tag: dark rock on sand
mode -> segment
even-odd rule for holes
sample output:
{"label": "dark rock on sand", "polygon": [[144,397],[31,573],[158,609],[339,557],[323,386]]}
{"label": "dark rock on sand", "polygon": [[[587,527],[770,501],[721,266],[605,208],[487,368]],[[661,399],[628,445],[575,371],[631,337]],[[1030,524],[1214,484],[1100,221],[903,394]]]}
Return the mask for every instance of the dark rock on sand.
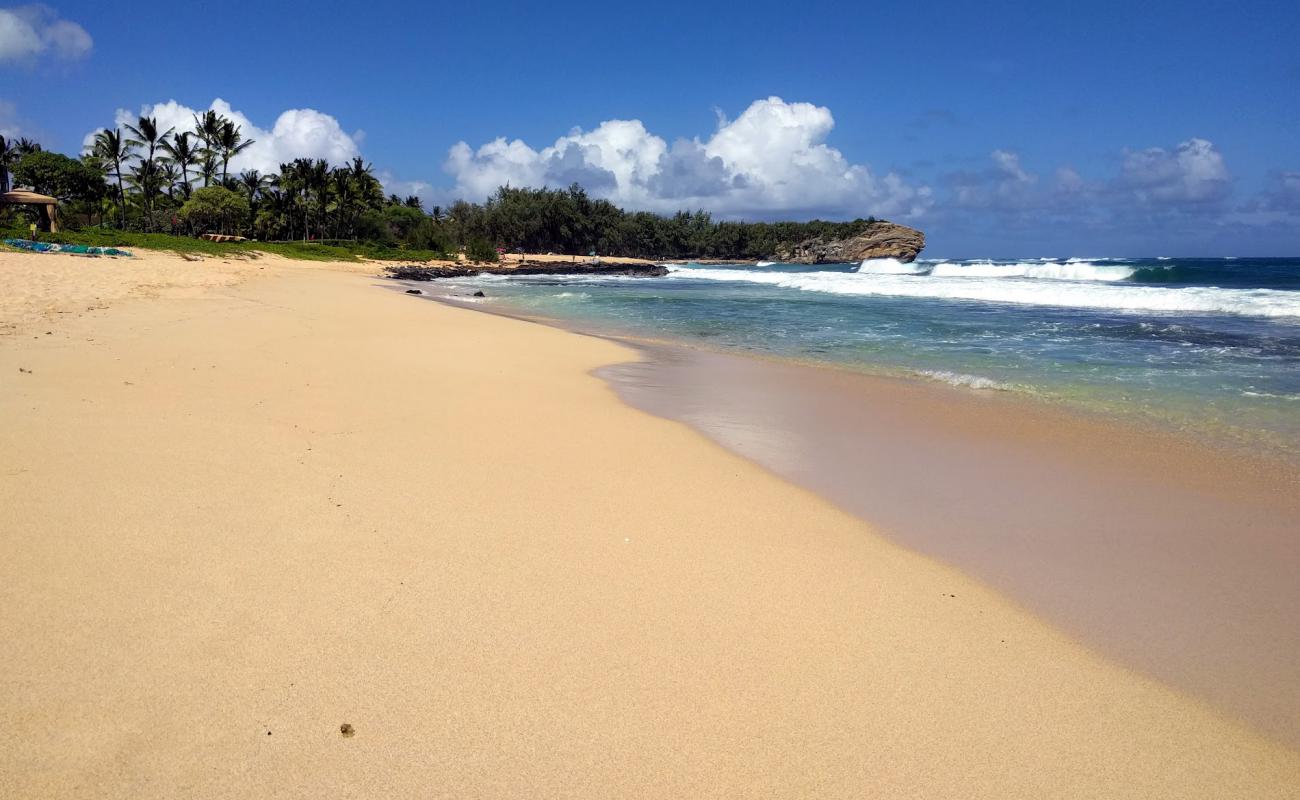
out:
{"label": "dark rock on sand", "polygon": [[661,276],[668,274],[667,268],[660,264],[649,262],[623,263],[591,262],[525,262],[515,265],[486,264],[452,265],[401,265],[385,267],[388,277],[403,280],[425,281],[443,278],[461,278],[484,274],[507,275],[576,275]]}

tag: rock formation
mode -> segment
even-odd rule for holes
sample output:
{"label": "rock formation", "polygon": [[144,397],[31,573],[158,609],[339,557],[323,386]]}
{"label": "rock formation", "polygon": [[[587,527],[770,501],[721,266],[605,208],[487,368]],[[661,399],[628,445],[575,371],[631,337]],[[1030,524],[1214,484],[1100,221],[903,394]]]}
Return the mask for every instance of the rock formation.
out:
{"label": "rock formation", "polygon": [[861,234],[845,239],[824,239],[820,237],[806,240],[797,244],[778,246],[774,259],[781,262],[808,264],[853,262],[875,258],[893,258],[903,262],[912,262],[925,247],[925,237],[921,231],[905,226],[888,222],[874,222]]}
{"label": "rock formation", "polygon": [[651,262],[626,263],[562,262],[525,262],[516,264],[400,265],[384,267],[388,277],[403,280],[427,281],[442,278],[458,278],[484,274],[511,275],[571,275],[662,276],[668,273],[667,267]]}

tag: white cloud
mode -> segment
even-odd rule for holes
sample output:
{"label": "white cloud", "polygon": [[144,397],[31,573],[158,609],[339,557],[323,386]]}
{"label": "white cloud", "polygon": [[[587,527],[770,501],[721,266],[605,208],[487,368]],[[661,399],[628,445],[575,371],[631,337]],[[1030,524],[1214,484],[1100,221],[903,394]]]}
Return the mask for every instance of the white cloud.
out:
{"label": "white cloud", "polygon": [[376,176],[383,188],[385,194],[398,196],[403,198],[413,195],[418,196],[427,203],[433,198],[438,198],[434,201],[440,204],[446,201],[438,193],[430,183],[419,180],[405,180],[398,177],[388,170],[380,170]]}
{"label": "white cloud", "polygon": [[[355,137],[344,132],[334,117],[312,109],[291,109],[280,114],[270,129],[261,128],[223,99],[218,98],[208,107],[239,125],[245,140],[253,139],[254,143],[231,161],[230,170],[232,174],[253,168],[264,173],[278,173],[280,164],[298,158],[322,158],[336,166],[361,154]],[[115,124],[122,130],[129,124],[135,124],[139,116],[155,116],[162,131],[174,127],[177,132],[194,130],[194,116],[202,112],[170,100],[164,103],[142,106],[137,113],[121,108],[115,113]],[[83,146],[89,149],[97,131],[91,131],[83,141]]]}
{"label": "white cloud", "polygon": [[1036,202],[1034,194],[1038,181],[1038,175],[1029,172],[1021,165],[1019,155],[1013,152],[999,149],[989,154],[993,166],[982,172],[957,173],[949,177],[954,189],[954,198],[957,204],[969,208],[989,208],[1005,210],[1022,209]]}
{"label": "white cloud", "polygon": [[729,121],[719,113],[719,126],[709,139],[679,139],[670,146],[664,139],[648,131],[640,120],[609,120],[586,132],[576,129],[539,151],[521,140],[498,138],[475,149],[462,140],[451,148],[443,168],[455,178],[457,195],[480,201],[501,185],[560,187],[576,181],[593,193],[627,208],[665,211],[702,207],[724,216],[771,216],[779,214],[873,215],[909,218],[923,215],[932,202],[929,187],[909,185],[894,173],[877,178],[866,165],[851,164],[840,151],[824,143],[835,123],[829,109],[806,103],[787,103],[777,96],[753,102],[736,120]]}
{"label": "white cloud", "polygon": [[0,61],[29,62],[43,55],[69,61],[79,59],[87,55],[93,48],[93,40],[89,33],[77,23],[61,19],[55,10],[39,4],[0,9]]}
{"label": "white cloud", "polygon": [[0,136],[7,138],[19,137],[23,135],[23,129],[19,123],[16,105],[10,101],[0,100]]}
{"label": "white cloud", "polygon": [[1117,221],[1126,222],[1159,214],[1200,215],[1217,208],[1232,192],[1232,179],[1222,155],[1210,141],[1194,137],[1170,149],[1159,147],[1122,151],[1119,172],[1107,178],[1088,180],[1071,166],[1057,167],[1050,181],[1040,183],[1039,176],[1022,166],[1018,154],[1003,150],[992,151],[990,167],[982,171],[953,173],[945,177],[952,188],[951,203],[967,209],[990,210],[1019,216],[1049,213],[1100,218],[1108,214]]}
{"label": "white cloud", "polygon": [[1296,211],[1300,211],[1300,171],[1284,171],[1277,176],[1277,185],[1276,190],[1268,195],[1268,201],[1274,208]]}
{"label": "white cloud", "polygon": [[1250,225],[1277,225],[1293,228],[1300,224],[1300,171],[1281,171],[1270,176],[1269,185],[1264,191],[1249,199],[1226,217],[1230,221]]}
{"label": "white cloud", "polygon": [[1214,202],[1226,198],[1231,189],[1231,178],[1221,154],[1209,140],[1194,138],[1181,143],[1171,151],[1156,147],[1138,151],[1125,151],[1118,185],[1129,190],[1142,202],[1162,204],[1181,204]]}

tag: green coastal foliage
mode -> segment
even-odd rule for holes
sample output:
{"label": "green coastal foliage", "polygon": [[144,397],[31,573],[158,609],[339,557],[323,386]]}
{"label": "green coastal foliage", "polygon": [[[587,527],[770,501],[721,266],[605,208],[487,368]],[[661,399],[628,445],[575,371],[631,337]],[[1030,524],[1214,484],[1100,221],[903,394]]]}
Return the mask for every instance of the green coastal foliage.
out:
{"label": "green coastal foliage", "polygon": [[565,189],[501,188],[482,205],[458,201],[447,210],[456,242],[484,238],[510,250],[580,254],[595,252],[603,255],[666,259],[704,258],[711,259],[761,260],[772,256],[779,245],[797,243],[813,237],[844,238],[861,233],[877,221],[873,218],[842,222],[757,222],[715,221],[709,211],[681,211],[671,215],[624,211],[605,199],[593,199],[576,183]]}
{"label": "green coastal foliage", "polygon": [[211,186],[198,189],[181,207],[178,212],[179,218],[194,228],[224,234],[229,234],[239,229],[240,223],[248,219],[250,212],[250,203],[243,195],[222,186]]}
{"label": "green coastal foliage", "polygon": [[52,196],[64,202],[74,201],[82,198],[97,199],[106,196],[108,188],[103,175],[91,165],[58,153],[37,151],[24,156],[13,168],[13,179],[17,184],[31,188],[35,192]]}
{"label": "green coastal foliage", "polygon": [[498,253],[496,248],[484,238],[476,238],[471,240],[466,247],[465,252],[468,259],[472,261],[477,261],[496,262],[498,259]]}
{"label": "green coastal foliage", "polygon": [[[258,253],[270,253],[293,259],[315,261],[357,261],[361,259],[388,261],[426,261],[445,257],[445,253],[386,246],[373,243],[351,242],[231,242],[219,243],[193,237],[134,231],[123,231],[109,227],[90,226],[75,230],[64,230],[53,234],[45,232],[39,234],[39,240],[64,244],[80,244],[89,246],[131,248],[220,257],[253,257]],[[29,238],[29,232],[24,224],[0,229],[0,238]]]}
{"label": "green coastal foliage", "polygon": [[[320,159],[299,158],[280,164],[278,174],[230,173],[230,162],[252,144],[233,121],[210,111],[195,117],[191,131],[161,130],[155,118],[141,116],[133,126],[100,130],[80,159],[43,151],[34,141],[0,139],[0,187],[23,186],[60,198],[63,236],[97,240],[69,242],[113,246],[159,247],[186,252],[203,252],[206,245],[189,244],[203,233],[233,234],[257,240],[256,250],[272,251],[272,245],[288,247],[298,258],[320,254],[411,259],[441,257],[460,252],[477,261],[496,261],[499,250],[670,259],[696,258],[754,260],[771,257],[780,246],[816,237],[844,238],[864,231],[875,219],[846,222],[745,222],[713,219],[708,211],[683,211],[670,215],[624,211],[605,199],[592,198],[577,183],[563,189],[502,187],[484,203],[459,202],[425,211],[419,198],[386,195],[371,165],[358,158],[336,167]],[[19,228],[19,212],[5,208],[0,228]]]}

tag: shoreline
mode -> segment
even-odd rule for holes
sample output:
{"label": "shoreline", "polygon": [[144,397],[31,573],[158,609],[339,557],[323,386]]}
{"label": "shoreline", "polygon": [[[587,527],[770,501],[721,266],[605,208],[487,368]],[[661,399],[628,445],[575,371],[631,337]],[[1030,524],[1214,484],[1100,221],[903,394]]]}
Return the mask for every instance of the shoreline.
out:
{"label": "shoreline", "polygon": [[[673,422],[627,407],[592,371],[636,356],[624,345],[438,304],[415,304],[372,274],[268,264],[255,280],[127,303],[57,322],[56,334],[0,338],[0,633],[9,647],[0,692],[11,743],[0,755],[0,795],[114,798],[337,795],[659,797],[722,796],[1200,797],[1284,795],[1300,783],[1300,754],[1192,698],[1104,659],[963,573],[890,542],[874,527]],[[48,282],[63,272],[41,266],[29,279]]]}
{"label": "shoreline", "polygon": [[[1300,517],[1300,470],[1295,463],[1027,396],[970,391],[909,377],[876,375],[825,364],[628,336],[458,298],[429,295],[435,301],[616,342],[640,353],[639,360],[602,367],[595,372],[634,408],[685,424],[721,446],[826,499],[885,533],[892,541],[969,573],[1100,653],[1193,694],[1300,749],[1300,678],[1293,669],[1300,642],[1292,621],[1300,617],[1300,545],[1290,533]],[[873,418],[885,408],[888,420]]]}

